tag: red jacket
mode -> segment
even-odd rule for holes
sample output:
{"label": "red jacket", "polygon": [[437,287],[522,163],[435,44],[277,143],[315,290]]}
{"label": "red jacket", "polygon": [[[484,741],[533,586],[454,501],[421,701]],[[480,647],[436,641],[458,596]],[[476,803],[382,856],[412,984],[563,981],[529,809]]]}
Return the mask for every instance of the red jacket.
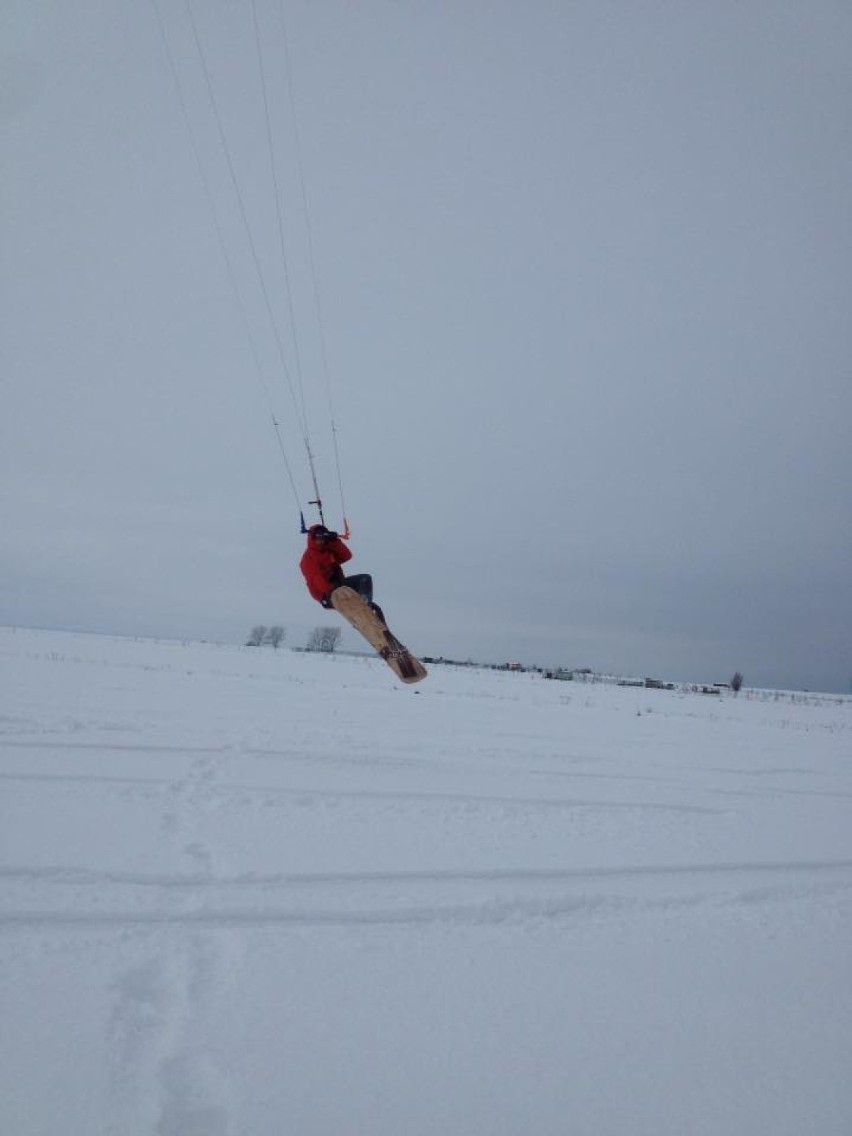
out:
{"label": "red jacket", "polygon": [[309,528],[307,549],[301,558],[300,567],[312,597],[319,602],[325,600],[333,589],[343,583],[344,576],[340,566],[352,558],[352,552],[338,536],[332,540],[325,540],[317,537],[317,533],[322,530],[322,526],[314,525]]}

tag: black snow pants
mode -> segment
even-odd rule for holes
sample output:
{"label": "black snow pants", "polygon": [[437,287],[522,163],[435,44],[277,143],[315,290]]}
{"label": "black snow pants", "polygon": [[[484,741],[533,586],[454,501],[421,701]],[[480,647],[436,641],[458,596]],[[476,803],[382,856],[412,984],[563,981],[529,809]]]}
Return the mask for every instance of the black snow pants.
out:
{"label": "black snow pants", "polygon": [[373,583],[371,574],[362,573],[344,577],[343,584],[351,588],[359,594],[368,603],[372,603],[373,591]]}

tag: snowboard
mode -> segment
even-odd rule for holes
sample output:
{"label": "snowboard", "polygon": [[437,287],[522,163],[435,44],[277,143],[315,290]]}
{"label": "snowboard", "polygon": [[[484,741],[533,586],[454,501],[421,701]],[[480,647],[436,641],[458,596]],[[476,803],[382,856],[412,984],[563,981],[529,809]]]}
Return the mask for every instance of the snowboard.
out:
{"label": "snowboard", "polygon": [[401,681],[410,684],[416,683],[427,677],[427,670],[392,633],[387,626],[372,609],[359,593],[347,586],[341,586],[332,591],[331,602],[334,607],[370,644],[387,663]]}

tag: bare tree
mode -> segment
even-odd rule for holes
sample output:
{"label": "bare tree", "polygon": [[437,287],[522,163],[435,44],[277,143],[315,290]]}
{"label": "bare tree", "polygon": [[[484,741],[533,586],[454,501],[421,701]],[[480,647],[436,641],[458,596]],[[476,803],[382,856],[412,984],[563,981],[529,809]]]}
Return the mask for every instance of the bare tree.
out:
{"label": "bare tree", "polygon": [[246,643],[246,646],[260,646],[267,632],[267,628],[263,625],[257,625],[251,631]]}
{"label": "bare tree", "polygon": [[730,683],[731,688],[735,694],[739,692],[742,686],[743,680],[743,676],[738,670],[733,676]]}
{"label": "bare tree", "polygon": [[285,629],[278,625],[269,628],[266,634],[264,641],[270,643],[276,650],[285,638]]}
{"label": "bare tree", "polygon": [[326,627],[316,627],[311,635],[306,648],[308,651],[329,653],[333,653],[337,645],[340,638],[341,632],[340,628]]}

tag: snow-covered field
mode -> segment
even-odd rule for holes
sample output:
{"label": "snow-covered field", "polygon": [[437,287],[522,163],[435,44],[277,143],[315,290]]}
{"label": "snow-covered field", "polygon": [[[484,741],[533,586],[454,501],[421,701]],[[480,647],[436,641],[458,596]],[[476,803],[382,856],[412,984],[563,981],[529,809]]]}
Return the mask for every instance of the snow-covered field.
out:
{"label": "snow-covered field", "polygon": [[547,681],[537,676],[435,667],[420,688],[402,688],[378,660],[5,629],[0,632],[0,1131],[5,1136],[663,1136],[847,1136],[852,1130],[852,699],[711,696]]}

